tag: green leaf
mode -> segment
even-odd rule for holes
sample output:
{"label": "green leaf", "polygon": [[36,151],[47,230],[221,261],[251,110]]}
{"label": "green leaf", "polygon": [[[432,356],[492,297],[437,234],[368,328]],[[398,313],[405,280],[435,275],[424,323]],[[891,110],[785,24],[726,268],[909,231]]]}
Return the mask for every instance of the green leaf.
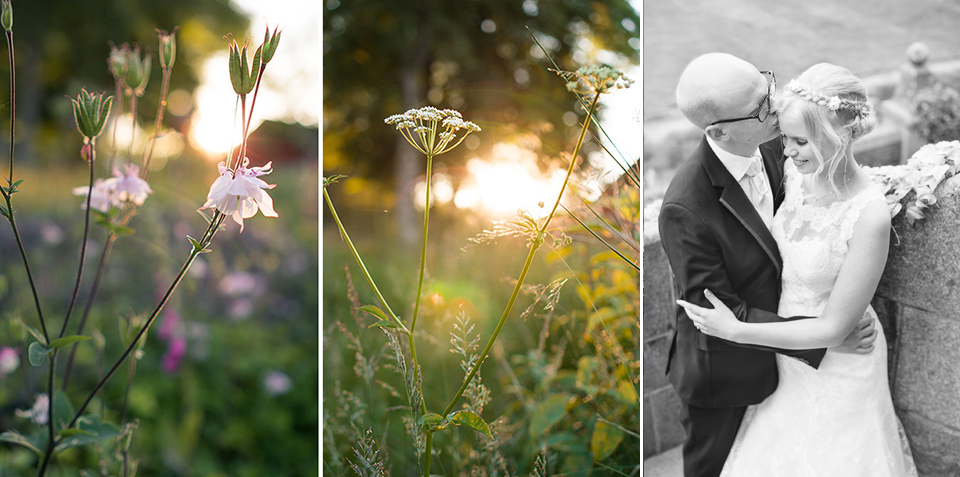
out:
{"label": "green leaf", "polygon": [[77,428],[70,428],[66,429],[62,429],[58,434],[63,438],[69,437],[77,435],[81,435],[95,437],[96,435],[91,432],[82,430]]}
{"label": "green leaf", "polygon": [[537,409],[531,419],[529,430],[530,437],[536,439],[542,436],[547,429],[562,418],[566,411],[566,407],[572,396],[566,393],[559,393],[551,396],[544,401]]}
{"label": "green leaf", "polygon": [[375,305],[365,305],[361,307],[360,306],[359,310],[373,315],[383,321],[390,321],[390,318],[386,315],[387,314]]}
{"label": "green leaf", "polygon": [[77,420],[77,427],[71,429],[76,429],[81,432],[71,432],[72,435],[66,437],[54,448],[54,454],[69,448],[87,445],[99,441],[114,438],[120,434],[120,429],[116,426],[112,424],[99,422],[99,417],[94,415],[85,415]]}
{"label": "green leaf", "polygon": [[88,336],[74,335],[59,338],[51,342],[48,348],[51,349],[59,349],[78,341],[89,340],[92,338]]}
{"label": "green leaf", "polygon": [[616,449],[624,438],[624,432],[619,428],[602,421],[597,421],[591,438],[590,447],[595,461],[602,461],[611,455]]}
{"label": "green leaf", "polygon": [[53,415],[55,425],[55,429],[65,429],[71,422],[76,412],[67,395],[61,391],[55,392]]}
{"label": "green leaf", "polygon": [[41,457],[45,454],[41,449],[42,445],[35,440],[22,435],[15,431],[9,430],[0,434],[0,441],[21,445],[35,452]]}
{"label": "green leaf", "polygon": [[28,359],[31,365],[36,366],[42,366],[45,356],[52,350],[39,342],[32,342],[28,348]]}
{"label": "green leaf", "polygon": [[0,205],[0,215],[9,218],[9,214],[6,207],[2,205]]}
{"label": "green leaf", "polygon": [[389,328],[395,329],[399,328],[398,324],[391,320],[381,320],[377,322],[368,326],[368,329],[376,327]]}
{"label": "green leaf", "polygon": [[490,431],[488,424],[479,415],[472,411],[466,410],[462,410],[453,414],[450,419],[450,423],[457,425],[461,425],[469,427],[491,438],[493,437]]}
{"label": "green leaf", "polygon": [[36,339],[40,342],[41,345],[46,346],[46,340],[43,335],[39,331],[23,322],[24,321],[20,321],[21,325]]}
{"label": "green leaf", "polygon": [[435,431],[443,428],[442,424],[444,420],[444,418],[438,414],[434,413],[428,413],[422,416],[418,422],[418,427],[422,429],[425,432]]}

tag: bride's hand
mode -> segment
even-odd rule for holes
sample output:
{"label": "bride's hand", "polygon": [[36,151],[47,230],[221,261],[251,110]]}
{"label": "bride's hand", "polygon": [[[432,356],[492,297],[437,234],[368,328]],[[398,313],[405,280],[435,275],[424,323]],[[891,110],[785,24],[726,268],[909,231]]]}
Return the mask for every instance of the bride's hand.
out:
{"label": "bride's hand", "polygon": [[688,317],[702,333],[715,337],[734,341],[738,331],[743,323],[738,320],[729,308],[710,291],[706,289],[703,294],[714,307],[713,309],[702,307],[679,299],[675,302],[684,308]]}

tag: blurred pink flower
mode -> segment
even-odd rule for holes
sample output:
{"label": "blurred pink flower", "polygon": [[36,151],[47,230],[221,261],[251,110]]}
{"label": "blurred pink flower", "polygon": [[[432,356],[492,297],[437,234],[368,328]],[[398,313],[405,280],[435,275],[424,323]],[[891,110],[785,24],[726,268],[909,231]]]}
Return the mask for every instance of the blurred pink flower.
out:
{"label": "blurred pink flower", "polygon": [[263,378],[263,385],[268,395],[273,396],[279,396],[287,393],[292,389],[293,385],[291,378],[286,374],[282,372],[274,370],[270,370]]}
{"label": "blurred pink flower", "polygon": [[112,185],[114,193],[114,205],[120,206],[124,202],[129,201],[134,203],[139,206],[143,204],[148,195],[152,193],[152,190],[147,182],[139,177],[140,170],[138,166],[133,164],[128,164],[124,166],[123,171],[117,168],[114,169],[114,178],[108,179],[108,181],[114,181]]}
{"label": "blurred pink flower", "polygon": [[19,352],[17,349],[9,347],[2,347],[0,350],[0,379],[12,373],[19,367],[20,363]]}
{"label": "blurred pink flower", "polygon": [[168,308],[164,313],[162,323],[158,335],[159,338],[164,341],[168,341],[173,338],[181,322],[179,314],[174,308]]}
{"label": "blurred pink flower", "polygon": [[[107,213],[112,206],[123,207],[127,202],[131,202],[138,206],[142,205],[152,190],[147,182],[139,177],[139,167],[133,164],[128,164],[122,169],[114,168],[114,177],[107,179],[97,179],[94,184],[90,207]],[[82,186],[73,189],[73,194],[86,197],[91,188],[86,186]],[[81,207],[86,208],[85,201]]]}
{"label": "blurred pink flower", "polygon": [[168,348],[163,356],[161,365],[164,372],[171,374],[175,373],[178,369],[181,362],[185,354],[187,346],[187,342],[185,338],[181,336],[176,336],[171,340],[169,342]]}
{"label": "blurred pink flower", "polygon": [[258,177],[271,173],[272,162],[268,162],[265,166],[248,168],[249,158],[244,158],[242,165],[234,171],[225,167],[223,162],[217,165],[221,176],[215,180],[209,191],[207,200],[201,209],[214,208],[224,214],[232,217],[241,227],[243,232],[243,219],[254,217],[259,209],[264,216],[277,218],[278,215],[273,208],[273,201],[264,189],[273,189],[276,184],[269,184]]}

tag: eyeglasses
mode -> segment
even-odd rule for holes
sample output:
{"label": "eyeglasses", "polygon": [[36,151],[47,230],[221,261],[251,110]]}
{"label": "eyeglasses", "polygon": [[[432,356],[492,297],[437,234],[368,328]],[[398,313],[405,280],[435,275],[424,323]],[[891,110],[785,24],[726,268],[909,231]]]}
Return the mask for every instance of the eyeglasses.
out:
{"label": "eyeglasses", "polygon": [[760,73],[768,78],[769,85],[767,93],[760,103],[756,112],[750,116],[732,119],[719,120],[710,124],[713,125],[741,121],[753,119],[757,119],[759,122],[763,122],[769,115],[771,110],[771,96],[775,93],[776,87],[776,79],[774,73],[771,71],[760,71]]}

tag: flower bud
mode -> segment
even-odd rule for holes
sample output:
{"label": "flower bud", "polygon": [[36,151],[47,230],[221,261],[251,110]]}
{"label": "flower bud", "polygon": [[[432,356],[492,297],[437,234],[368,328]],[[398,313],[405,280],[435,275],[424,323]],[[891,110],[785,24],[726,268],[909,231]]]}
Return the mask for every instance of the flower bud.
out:
{"label": "flower bud", "polygon": [[237,94],[242,96],[251,92],[254,88],[260,67],[262,51],[263,46],[259,47],[254,56],[252,69],[247,59],[247,45],[245,44],[241,48],[231,36],[231,41],[229,59],[229,66],[231,81],[233,88]]}
{"label": "flower bud", "polygon": [[265,34],[264,41],[262,46],[263,50],[262,60],[263,64],[268,63],[273,58],[280,40],[280,34],[276,27],[272,36],[269,33],[269,28],[267,27]]}
{"label": "flower bud", "polygon": [[0,23],[7,32],[12,32],[13,22],[13,9],[12,4],[10,0],[3,0],[0,6]]}
{"label": "flower bud", "polygon": [[164,30],[157,30],[159,39],[159,58],[162,68],[167,69],[172,68],[176,58],[176,42],[175,35],[179,27],[175,27],[171,33],[168,33]]}
{"label": "flower bud", "polygon": [[116,80],[123,82],[125,79],[127,71],[127,50],[129,50],[129,46],[125,43],[118,49],[111,41],[110,46],[111,50],[107,61],[108,63],[108,70],[113,75]]}
{"label": "flower bud", "polygon": [[79,131],[86,141],[93,140],[101,134],[113,102],[113,96],[104,96],[103,92],[89,93],[83,88],[76,99],[71,98],[75,120]]}
{"label": "flower bud", "polygon": [[148,52],[141,62],[139,46],[135,46],[133,50],[127,50],[126,60],[127,68],[125,79],[125,83],[128,93],[132,93],[139,97],[143,94],[149,79],[151,68],[151,56]]}

